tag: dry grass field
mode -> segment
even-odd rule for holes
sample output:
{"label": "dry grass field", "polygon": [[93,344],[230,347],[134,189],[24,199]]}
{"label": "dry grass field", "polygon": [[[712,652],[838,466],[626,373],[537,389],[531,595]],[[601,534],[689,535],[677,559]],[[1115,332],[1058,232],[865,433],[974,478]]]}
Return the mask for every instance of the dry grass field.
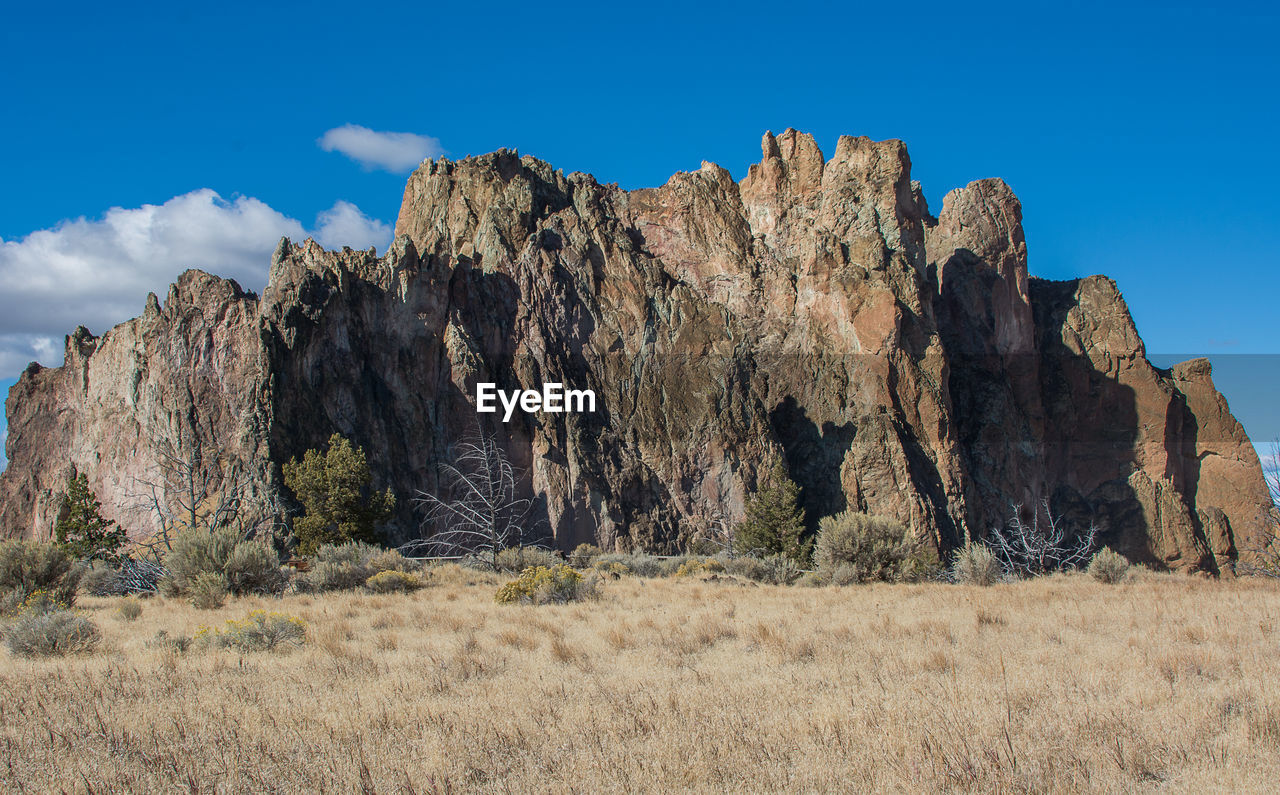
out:
{"label": "dry grass field", "polygon": [[[932,791],[943,790],[1020,791],[1273,791],[1280,778],[1280,586],[1259,580],[1222,581],[1144,573],[1124,585],[1106,587],[1078,574],[985,588],[933,584],[818,588],[758,586],[729,579],[610,580],[596,602],[563,606],[501,606],[492,602],[497,578],[449,568],[436,573],[434,585],[411,595],[334,594],[234,600],[220,610],[202,613],[177,600],[150,599],[134,622],[117,616],[118,599],[83,599],[80,607],[103,629],[103,645],[91,656],[33,661],[0,654],[0,790],[266,792]],[[194,648],[182,654],[151,641],[158,631],[187,635],[260,607],[299,616],[307,622],[307,643],[294,651],[250,653]]]}

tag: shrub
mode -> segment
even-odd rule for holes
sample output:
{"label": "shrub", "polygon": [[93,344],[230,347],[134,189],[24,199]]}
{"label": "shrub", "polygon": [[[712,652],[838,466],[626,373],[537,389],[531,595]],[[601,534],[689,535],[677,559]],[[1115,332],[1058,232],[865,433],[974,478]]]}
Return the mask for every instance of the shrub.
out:
{"label": "shrub", "polygon": [[742,556],[728,557],[724,562],[725,570],[730,574],[759,582],[768,581],[770,574],[769,565],[765,563],[763,559],[753,556],[746,555]]}
{"label": "shrub", "polygon": [[[725,567],[722,562],[712,557],[687,556],[683,560],[675,559],[680,561],[675,567],[670,576],[679,577],[693,576],[705,573],[716,573],[725,571]],[[665,561],[670,564],[675,561]],[[669,566],[664,569],[670,570]]]}
{"label": "shrub", "polygon": [[302,590],[318,591],[349,590],[364,586],[371,577],[385,571],[408,572],[418,568],[415,562],[405,558],[399,551],[361,542],[348,542],[342,544],[324,545],[317,549],[312,569],[299,578],[297,585]]}
{"label": "shrub", "polygon": [[1109,584],[1116,584],[1125,580],[1129,575],[1130,563],[1125,557],[1108,548],[1104,547],[1095,554],[1089,564],[1087,571],[1097,581]]}
{"label": "shrub", "polygon": [[239,533],[229,528],[206,530],[195,528],[177,533],[165,558],[165,566],[169,572],[167,586],[175,594],[187,593],[192,583],[200,574],[216,574],[223,578],[226,564],[240,539]]}
{"label": "shrub", "polygon": [[[937,554],[919,539],[913,537],[903,524],[885,517],[845,511],[837,515],[823,518],[820,523],[815,558],[819,571],[830,576],[833,584],[844,584],[836,579],[851,578],[851,582],[883,581],[888,582],[915,581],[929,575],[937,566]],[[841,567],[848,567],[849,571],[841,573]]]}
{"label": "shrub", "polygon": [[226,583],[222,575],[211,572],[202,572],[188,583],[186,592],[193,607],[205,610],[219,609],[225,602],[228,592]]}
{"label": "shrub", "polygon": [[25,657],[60,656],[68,654],[88,652],[94,649],[100,641],[100,632],[92,622],[70,610],[61,609],[48,612],[30,611],[24,613],[6,629],[4,640],[12,654]]}
{"label": "shrub", "polygon": [[794,583],[796,587],[820,587],[826,584],[825,580],[816,572],[810,571],[802,574]]}
{"label": "shrub", "polygon": [[515,573],[522,572],[527,568],[540,566],[550,568],[563,563],[562,559],[557,553],[543,548],[531,547],[514,547],[501,550],[496,557],[496,567],[499,572]]}
{"label": "shrub", "polygon": [[1005,527],[993,528],[988,543],[997,556],[1004,570],[1015,576],[1026,577],[1037,576],[1057,571],[1073,570],[1081,566],[1092,554],[1098,529],[1092,522],[1081,532],[1072,532],[1063,516],[1054,514],[1050,501],[1045,499],[1028,511],[1024,510],[1022,505],[1011,505],[1011,515]]}
{"label": "shrub", "polygon": [[247,652],[256,651],[270,651],[281,647],[296,646],[305,642],[306,626],[302,619],[284,614],[255,610],[242,620],[228,620],[222,629],[202,627],[196,632],[195,642],[217,648],[229,648]]}
{"label": "shrub", "polygon": [[20,599],[21,590],[15,590],[10,592],[9,598],[5,600],[6,614],[11,615],[17,615],[37,613],[41,614],[70,609],[71,605],[64,601],[57,592],[44,590],[37,590]]}
{"label": "shrub", "polygon": [[131,596],[121,600],[117,608],[117,615],[122,619],[128,621],[133,621],[140,617],[142,610],[142,603],[138,598]]}
{"label": "shrub", "polygon": [[74,605],[77,589],[85,567],[76,563],[67,551],[51,543],[23,540],[7,540],[0,543],[0,593],[7,593],[15,590],[20,591],[23,599],[40,590],[49,591],[58,602],[68,607]]}
{"label": "shrub", "polygon": [[22,611],[26,597],[21,588],[12,588],[0,594],[0,617],[4,617],[16,615]]}
{"label": "shrub", "polygon": [[828,584],[841,587],[856,584],[860,581],[859,573],[858,569],[847,563],[841,563],[833,569],[826,571],[823,577],[824,581]]}
{"label": "shrub", "polygon": [[425,586],[423,581],[416,575],[394,570],[386,570],[372,576],[365,582],[365,587],[377,593],[402,593],[415,591]]}
{"label": "shrub", "polygon": [[170,636],[166,630],[162,629],[157,631],[153,639],[147,642],[146,645],[151,648],[158,648],[172,651],[179,654],[186,653],[190,648],[193,642],[192,638],[182,634]]}
{"label": "shrub", "polygon": [[313,565],[311,569],[303,574],[294,582],[299,591],[310,592],[319,592],[355,589],[361,587],[370,577],[369,569],[353,564],[322,562]]}
{"label": "shrub", "polygon": [[120,571],[114,566],[103,561],[99,560],[93,562],[85,571],[80,582],[81,589],[86,593],[93,596],[106,597],[123,595],[126,591],[124,582]]}
{"label": "shrub", "polygon": [[519,603],[532,604],[563,603],[582,600],[594,595],[595,581],[586,579],[568,565],[559,564],[554,567],[535,566],[525,569],[520,576],[501,587],[495,596],[495,601],[502,604]]}
{"label": "shrub", "polygon": [[218,576],[229,593],[240,595],[249,593],[268,594],[280,593],[285,584],[278,555],[265,540],[244,540],[238,531],[227,527],[208,530],[198,528],[178,533],[164,561],[168,572],[166,590],[176,594],[188,594],[198,578],[206,574]]}
{"label": "shrub", "polygon": [[604,553],[601,548],[594,544],[588,543],[580,543],[572,552],[569,556],[569,563],[576,568],[590,568],[597,557]]}
{"label": "shrub", "polygon": [[955,553],[951,569],[951,578],[955,583],[988,586],[998,581],[1002,573],[1002,569],[994,553],[985,545],[970,541]]}
{"label": "shrub", "polygon": [[616,562],[603,562],[597,561],[593,564],[592,571],[597,575],[611,579],[618,579],[632,573],[624,564]]}
{"label": "shrub", "polygon": [[663,576],[661,559],[642,553],[629,554],[623,553],[606,553],[597,557],[593,563],[593,568],[600,570],[621,568],[624,573],[636,576],[650,578]]}
{"label": "shrub", "polygon": [[765,571],[765,575],[761,581],[779,585],[789,585],[796,581],[803,573],[799,563],[791,557],[784,555],[770,555],[762,561]]}
{"label": "shrub", "polygon": [[279,557],[273,548],[265,541],[242,541],[235,546],[224,565],[223,572],[229,591],[235,594],[279,594],[286,584],[286,579],[282,572]]}
{"label": "shrub", "polygon": [[350,541],[342,543],[321,545],[314,552],[311,559],[316,563],[329,563],[337,565],[346,565],[363,566],[385,549],[376,545],[359,541]]}
{"label": "shrub", "polygon": [[389,549],[377,548],[377,552],[371,555],[364,564],[375,574],[387,571],[409,572],[417,570],[419,566],[418,562],[404,557],[398,549]]}

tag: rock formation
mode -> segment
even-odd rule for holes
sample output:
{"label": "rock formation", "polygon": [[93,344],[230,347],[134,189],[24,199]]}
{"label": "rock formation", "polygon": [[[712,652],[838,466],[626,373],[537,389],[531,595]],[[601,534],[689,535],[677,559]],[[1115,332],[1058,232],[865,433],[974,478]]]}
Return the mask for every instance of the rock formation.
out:
{"label": "rock formation", "polygon": [[[558,543],[668,549],[741,516],[745,497],[779,455],[800,485],[809,520],[847,508],[894,515],[949,549],[1006,522],[1012,506],[1045,500],[1077,527],[1096,521],[1105,541],[1136,560],[1183,569],[1228,571],[1274,519],[1256,454],[1199,359],[1165,372],[1152,367],[1120,294],[1105,276],[1057,283],[1029,278],[1019,202],[1003,181],[986,179],[949,193],[937,219],[929,213],[902,142],[843,137],[827,160],[810,136],[790,130],[763,138],[763,158],[740,183],[714,164],[674,176],[662,187],[629,192],[506,150],[459,161],[427,161],[409,178],[391,249],[384,255],[281,241],[260,299],[231,282],[193,271],[178,279],[162,308],[152,295],[142,316],[95,338],[82,328],[68,338],[63,368],[29,367],[8,397],[10,468],[0,476],[0,530],[9,535],[48,535],[70,464],[87,473],[107,511],[139,535],[153,525],[130,491],[159,465],[157,447],[202,440],[251,481],[255,500],[282,494],[280,464],[340,431],[370,451],[376,481],[402,497],[392,533],[404,539],[418,532],[411,496],[435,487],[437,467],[453,444],[478,429],[500,434]],[[473,410],[478,380],[509,389],[554,381],[596,391],[599,409],[593,414],[519,414],[508,424]]]}

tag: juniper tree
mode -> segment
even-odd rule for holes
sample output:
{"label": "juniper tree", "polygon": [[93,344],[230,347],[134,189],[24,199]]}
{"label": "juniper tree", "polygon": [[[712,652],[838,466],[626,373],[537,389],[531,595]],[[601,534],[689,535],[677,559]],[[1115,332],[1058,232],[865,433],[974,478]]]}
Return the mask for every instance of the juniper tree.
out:
{"label": "juniper tree", "polygon": [[55,527],[56,542],[74,556],[82,558],[115,558],[119,550],[127,541],[127,532],[114,521],[104,518],[101,513],[101,503],[90,487],[86,475],[77,471],[73,464]]}
{"label": "juniper tree", "polygon": [[300,461],[295,457],[284,466],[285,484],[305,507],[305,514],[293,521],[293,530],[298,542],[298,553],[305,555],[313,554],[322,544],[338,544],[350,541],[376,542],[379,536],[377,525],[391,517],[396,499],[391,491],[376,492],[371,488],[372,477],[364,451],[336,432],[329,438],[327,451],[323,453],[315,449],[307,451]]}
{"label": "juniper tree", "polygon": [[737,552],[759,554],[780,554],[806,564],[811,556],[812,540],[805,538],[805,512],[798,505],[799,488],[787,474],[779,459],[757,492],[748,500],[744,519],[735,530],[734,545]]}

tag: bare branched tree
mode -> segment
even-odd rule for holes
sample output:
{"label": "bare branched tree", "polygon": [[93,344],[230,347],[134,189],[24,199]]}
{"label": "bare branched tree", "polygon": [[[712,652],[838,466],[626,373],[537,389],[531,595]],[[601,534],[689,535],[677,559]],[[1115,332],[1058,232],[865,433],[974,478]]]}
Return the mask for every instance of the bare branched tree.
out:
{"label": "bare branched tree", "polygon": [[423,512],[423,537],[401,546],[402,553],[427,557],[451,557],[475,554],[487,556],[497,569],[499,551],[509,547],[545,545],[546,537],[533,535],[531,516],[533,500],[519,496],[524,473],[513,467],[495,436],[478,434],[474,438],[454,446],[451,463],[440,466],[440,494],[419,492],[415,502]]}
{"label": "bare branched tree", "polygon": [[1062,519],[1054,516],[1047,499],[1033,510],[1029,523],[1023,516],[1023,505],[1012,505],[1012,515],[1006,527],[993,529],[987,543],[1007,572],[1020,576],[1035,576],[1054,571],[1079,567],[1086,563],[1093,552],[1098,528],[1092,522],[1085,532],[1070,536]]}
{"label": "bare branched tree", "polygon": [[136,556],[160,565],[178,531],[189,528],[206,529],[233,527],[245,538],[252,538],[266,531],[274,534],[282,527],[284,512],[276,497],[269,497],[264,505],[250,504],[250,474],[223,456],[217,439],[203,440],[197,433],[187,433],[176,443],[167,437],[156,445],[158,464],[151,477],[137,479],[137,506],[153,514],[157,529],[154,533],[136,544]]}

